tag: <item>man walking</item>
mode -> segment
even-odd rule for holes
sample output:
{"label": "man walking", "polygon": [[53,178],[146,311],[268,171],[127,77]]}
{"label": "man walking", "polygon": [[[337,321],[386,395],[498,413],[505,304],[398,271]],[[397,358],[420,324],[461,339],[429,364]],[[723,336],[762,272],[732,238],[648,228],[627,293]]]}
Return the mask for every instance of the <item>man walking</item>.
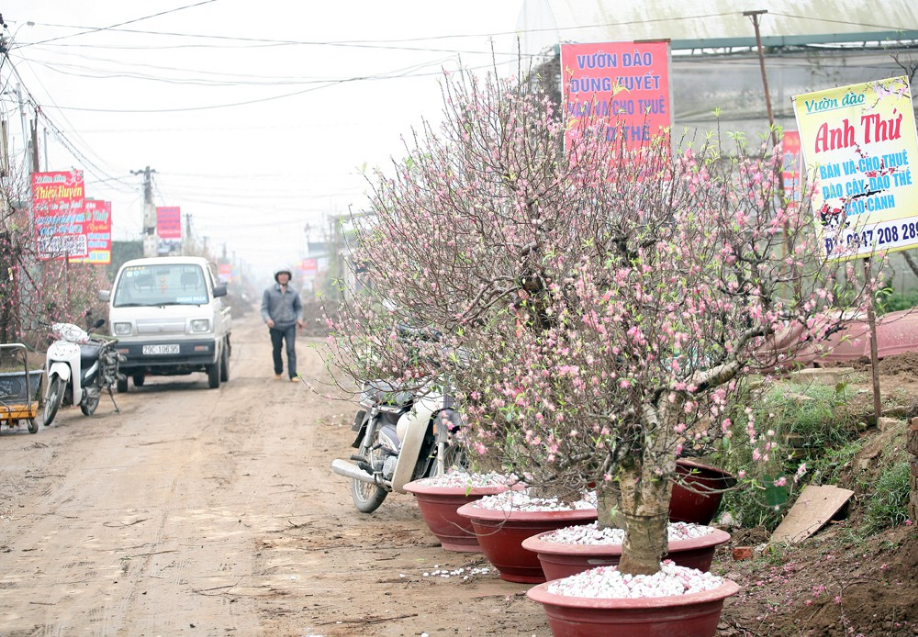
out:
{"label": "man walking", "polygon": [[275,378],[281,380],[283,375],[283,362],[281,354],[282,343],[286,346],[288,376],[292,382],[297,382],[295,340],[297,327],[301,328],[305,325],[299,292],[288,284],[293,276],[289,270],[284,269],[276,272],[274,278],[276,283],[264,291],[261,307],[261,316],[268,327],[273,349],[273,359]]}

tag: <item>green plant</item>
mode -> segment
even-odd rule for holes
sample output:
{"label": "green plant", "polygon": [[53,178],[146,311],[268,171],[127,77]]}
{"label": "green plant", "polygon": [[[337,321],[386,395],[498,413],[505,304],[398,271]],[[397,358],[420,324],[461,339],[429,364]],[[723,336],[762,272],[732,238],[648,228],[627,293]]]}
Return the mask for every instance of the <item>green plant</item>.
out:
{"label": "green plant", "polygon": [[918,305],[918,290],[914,290],[905,292],[900,292],[890,288],[886,288],[877,293],[877,313],[881,315],[886,313],[910,309]]}
{"label": "green plant", "polygon": [[830,484],[837,484],[841,474],[846,468],[850,468],[852,461],[863,446],[863,442],[859,440],[853,440],[837,448],[827,448],[824,454],[814,460],[809,467],[810,483],[823,485]]}
{"label": "green plant", "polygon": [[867,500],[864,533],[872,533],[893,526],[904,523],[908,517],[907,506],[910,492],[909,479],[909,463],[904,461],[889,465],[878,477],[874,491]]}

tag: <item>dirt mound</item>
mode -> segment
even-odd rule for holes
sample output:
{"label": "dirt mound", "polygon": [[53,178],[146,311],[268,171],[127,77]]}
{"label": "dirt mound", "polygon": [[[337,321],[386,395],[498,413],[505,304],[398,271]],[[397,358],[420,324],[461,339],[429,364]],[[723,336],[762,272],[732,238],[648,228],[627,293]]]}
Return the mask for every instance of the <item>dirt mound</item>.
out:
{"label": "dirt mound", "polygon": [[774,560],[772,566],[754,566],[755,562],[738,562],[730,576],[743,585],[743,590],[725,609],[719,635],[723,637],[782,634],[815,637],[842,635],[862,635],[911,636],[915,634],[918,615],[918,582],[914,577],[918,564],[918,536],[913,527],[896,527],[865,541],[857,541],[842,522],[797,547],[764,555]]}

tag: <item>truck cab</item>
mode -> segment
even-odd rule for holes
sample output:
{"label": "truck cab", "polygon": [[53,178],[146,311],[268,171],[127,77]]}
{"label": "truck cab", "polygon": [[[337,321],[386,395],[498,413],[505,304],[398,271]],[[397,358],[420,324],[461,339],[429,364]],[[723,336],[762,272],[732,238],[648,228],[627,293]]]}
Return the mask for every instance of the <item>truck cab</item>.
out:
{"label": "truck cab", "polygon": [[204,258],[179,256],[135,259],[124,263],[117,273],[112,290],[102,290],[98,298],[109,303],[109,330],[118,340],[117,350],[127,358],[119,367],[127,378],[118,381],[118,392],[128,392],[128,377],[136,387],[143,386],[146,377],[151,375],[172,376],[203,372],[207,375],[208,386],[214,390],[229,379],[229,361],[231,354],[231,319],[229,306],[223,299],[227,292],[226,285],[219,282],[214,266]]}

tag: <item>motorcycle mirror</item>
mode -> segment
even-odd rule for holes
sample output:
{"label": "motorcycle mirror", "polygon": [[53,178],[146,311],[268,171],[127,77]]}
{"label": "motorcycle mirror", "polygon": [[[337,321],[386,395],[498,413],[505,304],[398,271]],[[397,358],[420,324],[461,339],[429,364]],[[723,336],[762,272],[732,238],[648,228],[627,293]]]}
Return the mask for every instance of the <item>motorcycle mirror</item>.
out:
{"label": "motorcycle mirror", "polygon": [[106,321],[105,320],[104,318],[98,318],[93,324],[93,329],[97,329],[103,325],[104,325]]}

